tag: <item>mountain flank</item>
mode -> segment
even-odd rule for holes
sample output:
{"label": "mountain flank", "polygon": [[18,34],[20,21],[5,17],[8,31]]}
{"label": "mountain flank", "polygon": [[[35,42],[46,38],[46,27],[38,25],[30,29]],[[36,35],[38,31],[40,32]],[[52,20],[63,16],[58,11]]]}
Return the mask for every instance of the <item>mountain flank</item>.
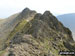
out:
{"label": "mountain flank", "polygon": [[[1,33],[0,38],[2,38],[2,40],[0,40],[1,41],[3,42],[1,43],[0,44],[1,48],[0,49],[1,49],[0,54],[2,56],[7,56],[5,55],[10,56],[63,56],[58,53],[61,51],[75,51],[75,43],[72,37],[72,33],[69,28],[67,28],[59,21],[58,21],[56,17],[52,15],[52,13],[48,11],[45,11],[42,15],[41,13],[37,13],[36,11],[28,9],[29,8],[25,8],[22,12],[19,13],[14,15],[15,16],[12,16],[7,19],[6,20],[2,25],[0,33]],[[72,56],[74,55],[69,55]],[[67,54],[66,56],[68,56]]]}
{"label": "mountain flank", "polygon": [[70,28],[73,34],[74,41],[75,39],[75,25],[74,27],[75,21],[75,13],[68,13],[70,14],[65,14],[57,16],[57,17],[66,27]]}

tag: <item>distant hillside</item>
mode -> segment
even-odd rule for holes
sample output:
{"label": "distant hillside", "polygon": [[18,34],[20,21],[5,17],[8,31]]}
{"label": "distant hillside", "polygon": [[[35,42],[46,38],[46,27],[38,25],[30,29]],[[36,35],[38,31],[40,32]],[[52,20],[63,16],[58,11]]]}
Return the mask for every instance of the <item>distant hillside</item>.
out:
{"label": "distant hillside", "polygon": [[0,19],[0,23],[2,21],[1,17]]}
{"label": "distant hillside", "polygon": [[1,26],[5,21],[7,19],[1,19],[0,17],[0,28]]}
{"label": "distant hillside", "polygon": [[59,20],[60,21],[67,27],[70,28],[73,33],[74,39],[75,37],[75,13],[70,13],[72,14],[66,14],[57,16],[57,17]]}
{"label": "distant hillside", "polygon": [[4,21],[6,19],[1,19],[0,17],[0,23]]}

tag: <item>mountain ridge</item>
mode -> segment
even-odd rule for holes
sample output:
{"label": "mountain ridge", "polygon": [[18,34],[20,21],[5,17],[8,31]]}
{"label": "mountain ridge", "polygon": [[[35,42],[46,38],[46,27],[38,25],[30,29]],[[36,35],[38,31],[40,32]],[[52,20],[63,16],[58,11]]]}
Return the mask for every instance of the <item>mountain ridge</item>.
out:
{"label": "mountain ridge", "polygon": [[[35,17],[30,14],[30,13],[37,14],[32,11],[31,12],[27,11],[29,12],[23,12],[25,13],[29,13],[27,15],[31,15],[31,16],[24,18],[23,17],[24,14],[22,15],[23,10],[21,13],[13,15],[9,17],[5,20],[6,21],[2,23],[0,29],[0,34],[1,40],[0,41],[4,41],[3,40],[5,41],[10,33],[12,32],[10,31],[14,31],[13,30],[18,23],[23,19],[26,19],[30,17]],[[25,10],[24,9],[24,11],[25,11]]]}
{"label": "mountain ridge", "polygon": [[[11,29],[11,31],[8,35],[5,41],[4,40],[4,45],[5,45],[2,51],[4,52],[0,54],[4,55],[13,56],[11,55],[19,56],[61,56],[63,55],[58,55],[59,51],[64,51],[62,50],[67,51],[75,51],[75,45],[74,47],[75,43],[74,40],[73,40],[71,31],[67,28],[59,21],[57,19],[53,14],[48,11],[45,11],[44,14],[38,13],[34,11],[27,8],[25,9],[15,18],[13,18],[15,19],[10,21],[13,23],[15,23],[15,26],[14,26],[12,31]],[[18,22],[16,23],[14,22]],[[7,25],[9,25],[8,23]],[[12,26],[11,24],[10,26]]]}

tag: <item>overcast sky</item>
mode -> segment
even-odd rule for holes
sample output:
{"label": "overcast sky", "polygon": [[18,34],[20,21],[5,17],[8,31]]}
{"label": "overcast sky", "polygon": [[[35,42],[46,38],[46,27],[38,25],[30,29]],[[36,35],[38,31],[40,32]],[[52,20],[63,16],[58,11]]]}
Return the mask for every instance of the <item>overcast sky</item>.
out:
{"label": "overcast sky", "polygon": [[40,12],[42,13],[46,10],[52,11],[51,12],[55,15],[57,15],[69,13],[75,13],[75,0],[0,0],[0,18],[4,18],[9,16],[15,13],[22,11],[23,9],[27,7],[33,10],[37,10],[35,11]]}

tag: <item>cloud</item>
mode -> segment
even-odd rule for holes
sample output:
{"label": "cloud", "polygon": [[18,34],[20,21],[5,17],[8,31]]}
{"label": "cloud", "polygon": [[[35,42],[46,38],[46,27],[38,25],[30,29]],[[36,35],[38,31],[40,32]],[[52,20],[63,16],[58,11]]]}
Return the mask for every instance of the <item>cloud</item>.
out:
{"label": "cloud", "polygon": [[[37,11],[42,13],[46,10],[50,10],[52,13],[56,15],[57,14],[71,13],[75,13],[75,7],[74,9],[75,5],[75,0],[0,0],[0,14],[3,14],[7,15],[7,11],[10,12],[8,14],[12,14],[20,11],[24,9],[25,7],[29,7],[29,8]],[[1,16],[4,17],[2,15],[0,15],[1,18]],[[4,13],[2,13],[2,12],[3,12]]]}

